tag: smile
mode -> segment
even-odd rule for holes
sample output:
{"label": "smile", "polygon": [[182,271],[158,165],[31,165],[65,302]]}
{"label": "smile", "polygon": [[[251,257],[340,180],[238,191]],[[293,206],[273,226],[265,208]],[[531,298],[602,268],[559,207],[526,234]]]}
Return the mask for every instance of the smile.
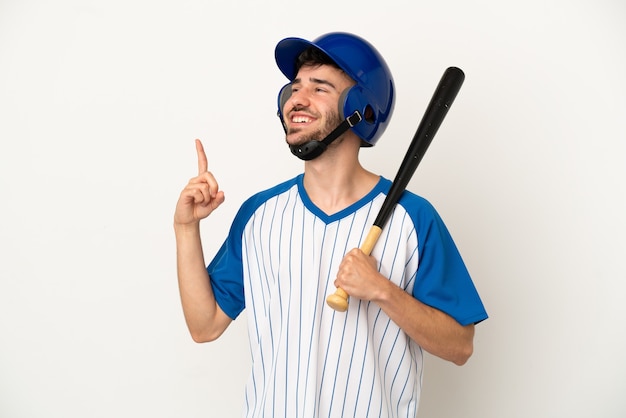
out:
{"label": "smile", "polygon": [[294,123],[308,123],[312,121],[314,119],[304,116],[293,116],[290,120]]}

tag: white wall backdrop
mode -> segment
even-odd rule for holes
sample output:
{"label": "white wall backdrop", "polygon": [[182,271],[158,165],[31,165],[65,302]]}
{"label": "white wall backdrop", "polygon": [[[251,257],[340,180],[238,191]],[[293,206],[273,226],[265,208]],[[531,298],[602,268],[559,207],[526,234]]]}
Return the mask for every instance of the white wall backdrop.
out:
{"label": "white wall backdrop", "polygon": [[211,167],[227,196],[227,201],[202,227],[207,258],[217,250],[240,203],[252,193],[299,173],[302,166],[285,148],[275,106],[276,93],[285,81],[272,60],[275,43],[286,36],[314,37],[332,30],[353,31],[372,41],[389,61],[398,87],[396,110],[390,127],[378,146],[361,154],[368,168],[392,178],[444,68],[455,64],[466,72],[466,82],[409,187],[433,202],[453,232],[491,317],[477,327],[474,356],[461,368],[428,356],[420,417],[515,418],[539,417],[614,418],[626,416],[626,336],[624,295],[626,291],[626,195],[626,4],[620,0],[446,1],[336,2],[156,0],[0,0],[0,416],[4,418],[169,417],[234,417],[240,414],[249,357],[245,320],[240,317],[217,343],[195,345],[187,334],[177,293],[172,215],[179,192],[196,170],[194,138],[203,138]]}

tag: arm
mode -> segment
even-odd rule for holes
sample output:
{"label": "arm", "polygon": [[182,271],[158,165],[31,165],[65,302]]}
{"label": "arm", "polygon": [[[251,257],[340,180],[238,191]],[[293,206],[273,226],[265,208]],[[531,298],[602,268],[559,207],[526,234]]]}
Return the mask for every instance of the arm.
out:
{"label": "arm", "polygon": [[207,171],[207,159],[201,143],[196,139],[196,147],[198,155],[199,176],[192,178],[182,192],[177,203],[174,218],[174,227],[176,239],[177,272],[180,295],[185,319],[193,340],[197,342],[205,342],[214,340],[220,336],[232,321],[220,308],[215,299],[206,268],[202,248],[199,224],[201,220],[205,218],[224,201],[224,193],[220,191],[217,183],[211,173]]}
{"label": "arm", "polygon": [[424,304],[380,274],[376,268],[375,259],[366,255],[359,249],[354,249],[348,253],[340,265],[335,285],[344,289],[348,294],[361,299],[374,302],[405,332],[417,343],[428,352],[458,365],[464,364],[472,354],[473,348],[474,324],[463,326],[450,316],[441,311]]}

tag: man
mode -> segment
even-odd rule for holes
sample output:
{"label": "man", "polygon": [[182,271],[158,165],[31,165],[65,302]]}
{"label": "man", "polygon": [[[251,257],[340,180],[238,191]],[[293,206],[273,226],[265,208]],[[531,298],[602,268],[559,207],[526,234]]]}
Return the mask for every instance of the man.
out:
{"label": "man", "polygon": [[[277,65],[290,81],[279,93],[279,115],[286,132],[286,141],[292,153],[305,161],[303,174],[252,197],[240,207],[225,243],[206,268],[201,246],[199,223],[224,201],[224,195],[210,172],[201,142],[196,141],[199,175],[191,180],[180,196],[175,215],[179,287],[187,325],[194,340],[200,343],[218,338],[243,309],[247,307],[252,358],[252,371],[246,389],[245,417],[377,417],[416,416],[422,377],[422,349],[461,366],[472,355],[474,324],[488,317],[456,247],[440,217],[427,201],[409,192],[404,192],[370,257],[358,249],[374,219],[392,182],[365,169],[358,160],[360,148],[373,146],[385,130],[394,107],[394,83],[386,63],[373,46],[356,35],[331,32],[311,42],[296,38],[283,39],[275,49]],[[324,301],[338,286],[352,296],[346,313],[331,310]]]}

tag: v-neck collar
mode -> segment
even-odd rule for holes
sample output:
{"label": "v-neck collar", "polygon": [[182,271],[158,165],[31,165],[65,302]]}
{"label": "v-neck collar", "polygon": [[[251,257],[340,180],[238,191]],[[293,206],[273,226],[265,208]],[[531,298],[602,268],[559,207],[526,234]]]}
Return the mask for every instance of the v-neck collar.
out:
{"label": "v-neck collar", "polygon": [[375,196],[381,193],[386,193],[390,186],[390,181],[381,176],[375,186],[367,194],[357,201],[340,211],[333,214],[327,214],[314,204],[309,197],[304,187],[303,180],[305,174],[300,174],[297,178],[297,187],[303,203],[306,208],[326,224],[329,224],[346,217],[359,209],[373,200]]}

